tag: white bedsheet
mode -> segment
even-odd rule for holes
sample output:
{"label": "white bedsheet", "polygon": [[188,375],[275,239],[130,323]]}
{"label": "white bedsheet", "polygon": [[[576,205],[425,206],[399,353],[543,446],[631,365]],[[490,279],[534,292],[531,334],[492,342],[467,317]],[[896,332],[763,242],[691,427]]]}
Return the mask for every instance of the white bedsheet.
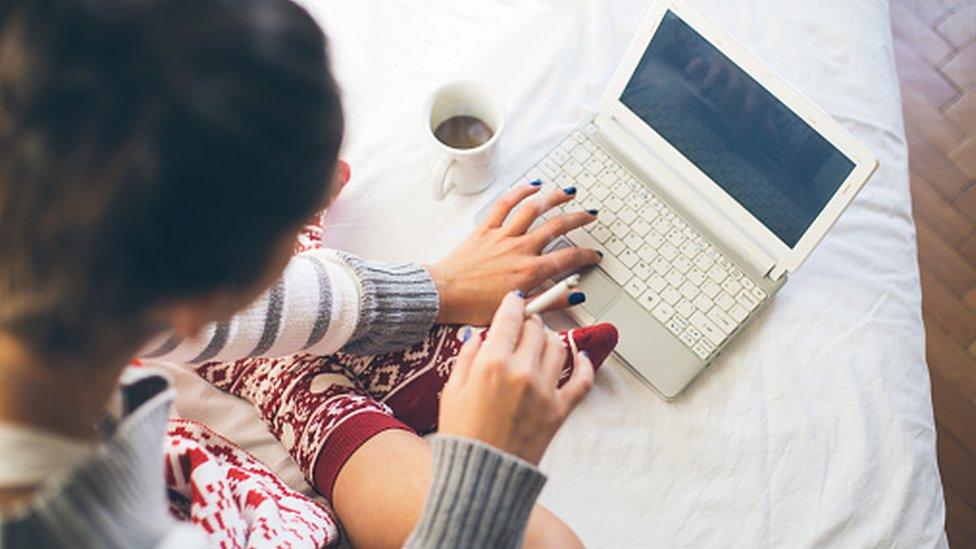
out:
{"label": "white bedsheet", "polygon": [[[910,214],[905,143],[885,0],[758,0],[735,2],[692,0],[692,4],[716,20],[834,116],[877,154],[881,167],[846,214],[753,327],[674,404],[660,400],[617,363],[601,370],[595,389],[556,438],[542,465],[550,479],[540,499],[593,547],[680,546],[769,546],[902,547],[944,546],[944,507],[935,456],[935,433],[924,354],[914,230]],[[437,260],[463,237],[479,207],[596,108],[605,85],[650,3],[646,0],[421,0],[304,1],[331,37],[335,71],[344,90],[348,129],[344,155],[353,166],[353,180],[328,215],[327,244],[371,258]],[[471,77],[493,85],[508,109],[508,125],[502,138],[504,174],[496,188],[476,197],[452,196],[439,204],[430,200],[421,106],[438,81]],[[183,375],[179,408],[245,444],[297,485],[301,477],[247,406]]]}

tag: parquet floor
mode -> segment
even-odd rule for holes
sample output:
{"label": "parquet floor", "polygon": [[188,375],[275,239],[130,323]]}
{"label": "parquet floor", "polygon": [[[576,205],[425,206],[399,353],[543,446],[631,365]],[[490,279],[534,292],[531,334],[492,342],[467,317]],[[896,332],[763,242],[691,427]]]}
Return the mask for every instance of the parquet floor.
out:
{"label": "parquet floor", "polygon": [[938,454],[947,507],[946,530],[952,547],[976,547],[976,0],[890,0],[897,62],[899,70],[910,160],[912,202],[917,231],[927,351],[938,434]]}

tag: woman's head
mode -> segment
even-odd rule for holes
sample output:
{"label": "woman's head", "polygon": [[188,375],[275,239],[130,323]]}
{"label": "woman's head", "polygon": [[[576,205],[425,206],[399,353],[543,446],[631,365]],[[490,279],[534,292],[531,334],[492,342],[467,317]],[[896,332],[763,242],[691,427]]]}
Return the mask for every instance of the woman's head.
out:
{"label": "woman's head", "polygon": [[331,194],[343,122],[337,87],[329,71],[323,34],[306,12],[288,0],[13,0],[0,3],[0,331],[51,357],[129,352],[154,330],[158,312],[174,305],[222,301],[210,310],[226,313],[278,275],[295,231]]}

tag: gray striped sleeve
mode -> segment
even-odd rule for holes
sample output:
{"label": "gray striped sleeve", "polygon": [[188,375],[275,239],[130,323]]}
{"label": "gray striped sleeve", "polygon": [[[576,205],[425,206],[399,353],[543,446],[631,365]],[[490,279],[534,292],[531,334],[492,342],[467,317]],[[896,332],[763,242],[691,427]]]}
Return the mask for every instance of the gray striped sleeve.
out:
{"label": "gray striped sleeve", "polygon": [[438,312],[439,298],[436,288],[428,272],[420,264],[409,262],[371,262],[346,254],[339,256],[354,270],[363,290],[360,299],[360,312],[358,324],[350,340],[342,350],[348,353],[364,355],[381,353],[403,349],[419,341],[428,333]]}
{"label": "gray striped sleeve", "polygon": [[404,546],[413,549],[460,547],[473,548],[508,548],[521,546],[530,513],[546,479],[540,471],[529,463],[477,441],[456,437],[435,436],[433,440],[434,457],[432,483],[419,522]]}

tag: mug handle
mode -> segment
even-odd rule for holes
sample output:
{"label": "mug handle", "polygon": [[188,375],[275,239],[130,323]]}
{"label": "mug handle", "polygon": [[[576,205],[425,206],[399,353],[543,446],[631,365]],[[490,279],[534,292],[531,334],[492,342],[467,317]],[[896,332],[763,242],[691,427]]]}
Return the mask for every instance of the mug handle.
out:
{"label": "mug handle", "polygon": [[442,200],[453,185],[453,182],[448,183],[448,181],[455,159],[446,155],[439,160],[434,172],[433,180],[432,195],[435,200]]}

